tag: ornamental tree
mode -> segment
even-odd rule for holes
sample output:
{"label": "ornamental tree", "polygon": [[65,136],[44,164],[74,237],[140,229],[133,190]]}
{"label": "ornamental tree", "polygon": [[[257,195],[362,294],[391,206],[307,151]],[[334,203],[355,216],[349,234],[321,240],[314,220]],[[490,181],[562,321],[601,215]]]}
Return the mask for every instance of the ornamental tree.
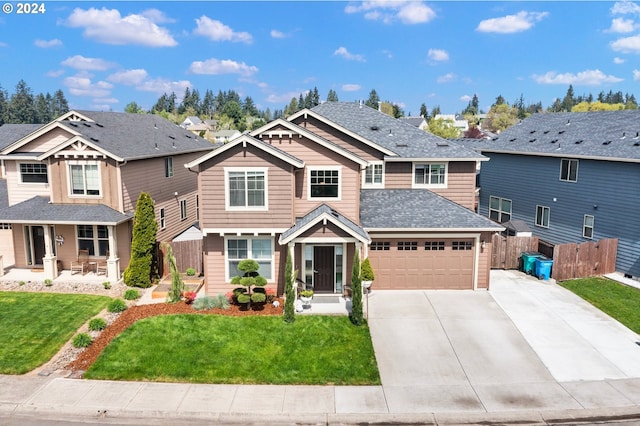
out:
{"label": "ornamental tree", "polygon": [[123,274],[124,283],[130,286],[134,286],[143,288],[147,288],[151,286],[151,273],[153,256],[153,252],[155,247],[157,230],[157,223],[155,219],[154,203],[149,193],[143,192],[139,196],[136,206],[133,222],[133,231],[131,249],[131,258],[129,264]]}
{"label": "ornamental tree", "polygon": [[353,263],[351,280],[352,294],[352,303],[351,320],[353,324],[359,326],[364,323],[363,312],[362,292],[361,273],[360,259],[358,251],[356,250]]}
{"label": "ornamental tree", "polygon": [[252,287],[264,287],[267,283],[266,279],[258,274],[259,266],[258,262],[252,259],[244,259],[238,263],[238,270],[244,273],[242,276],[236,276],[231,279],[231,284],[245,287],[244,292],[237,294],[236,298],[239,303],[251,305],[251,302],[258,303],[264,303],[266,300],[266,294],[263,292],[252,292]]}
{"label": "ornamental tree", "polygon": [[295,299],[294,282],[294,277],[295,273],[291,270],[293,269],[292,262],[291,254],[289,251],[286,259],[285,270],[285,297],[284,314],[284,322],[291,323],[295,321],[294,306]]}

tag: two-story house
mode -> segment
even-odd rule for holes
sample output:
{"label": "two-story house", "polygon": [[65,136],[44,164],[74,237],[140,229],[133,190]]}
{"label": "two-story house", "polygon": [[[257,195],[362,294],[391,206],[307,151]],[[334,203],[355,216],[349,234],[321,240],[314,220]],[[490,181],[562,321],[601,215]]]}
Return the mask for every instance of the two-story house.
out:
{"label": "two-story house", "polygon": [[157,220],[159,224],[158,241],[168,241],[197,221],[198,207],[196,175],[181,166],[212,149],[211,143],[158,116],[107,112],[72,111],[45,125],[0,125],[0,159],[7,199],[4,208],[0,208],[0,223],[10,225],[15,267],[43,268],[45,278],[57,278],[59,267],[66,269],[77,257],[80,250],[88,250],[91,263],[106,262],[108,279],[118,280],[129,261],[132,232],[132,219],[140,192],[149,192],[154,200]]}
{"label": "two-story house", "polygon": [[539,238],[554,244],[614,238],[618,239],[616,270],[631,276],[640,277],[640,227],[636,222],[640,209],[640,110],[568,113],[546,113],[534,114],[503,132],[492,140],[479,143],[477,149],[492,160],[483,164],[480,173],[480,213],[498,222],[516,219],[525,221]]}
{"label": "two-story house", "polygon": [[241,259],[254,258],[261,266],[260,273],[268,279],[269,285],[282,292],[284,266],[287,254],[291,253],[299,279],[313,286],[317,293],[340,293],[350,281],[352,263],[356,250],[371,261],[376,274],[375,287],[389,289],[489,288],[491,234],[504,228],[474,212],[476,162],[487,159],[472,150],[430,134],[360,103],[328,102],[310,109],[302,110],[286,119],[277,119],[250,133],[241,136],[186,165],[198,174],[198,187],[202,210],[200,221],[204,237],[206,287],[209,295],[229,291],[231,278],[238,274],[237,265]]}

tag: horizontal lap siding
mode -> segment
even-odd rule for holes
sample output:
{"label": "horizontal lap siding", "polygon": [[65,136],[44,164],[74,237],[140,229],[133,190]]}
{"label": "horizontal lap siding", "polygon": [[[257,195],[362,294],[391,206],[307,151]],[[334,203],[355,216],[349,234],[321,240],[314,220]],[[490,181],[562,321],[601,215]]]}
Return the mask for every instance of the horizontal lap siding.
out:
{"label": "horizontal lap siding", "polygon": [[[489,197],[493,195],[513,200],[512,218],[524,220],[541,239],[556,244],[589,241],[581,236],[584,214],[593,215],[595,219],[594,239],[619,238],[616,267],[618,271],[640,277],[640,228],[637,224],[637,218],[640,214],[640,166],[632,163],[586,160],[579,160],[577,183],[559,181],[561,158],[485,153],[492,159],[482,165],[480,177],[481,194],[479,210],[482,215],[488,216]],[[550,208],[549,229],[535,226],[536,205],[542,205]]]}

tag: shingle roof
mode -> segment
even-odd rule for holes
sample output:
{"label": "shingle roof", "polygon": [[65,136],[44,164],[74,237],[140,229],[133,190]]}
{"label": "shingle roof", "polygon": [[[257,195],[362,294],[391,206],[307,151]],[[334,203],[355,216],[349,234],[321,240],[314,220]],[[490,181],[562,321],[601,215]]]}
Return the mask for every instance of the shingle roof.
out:
{"label": "shingle roof", "polygon": [[370,231],[374,229],[472,230],[479,230],[502,231],[503,227],[484,217],[450,200],[425,189],[362,189],[360,199],[360,216],[361,226]]}
{"label": "shingle roof", "polygon": [[359,236],[364,240],[369,241],[370,239],[366,231],[352,221],[341,214],[337,211],[326,204],[322,204],[301,218],[297,219],[295,225],[285,231],[281,235],[280,240],[285,241],[291,236],[299,232],[307,226],[318,220],[323,214],[328,214],[335,218],[338,222],[350,230],[354,234]]}
{"label": "shingle roof", "polygon": [[122,159],[129,160],[193,152],[206,151],[212,149],[212,144],[206,140],[157,115],[108,112],[78,111],[80,113],[96,121],[94,123],[64,120],[60,123],[79,132],[89,141]]}
{"label": "shingle roof", "polygon": [[41,124],[4,124],[0,126],[0,150],[1,150],[18,140],[28,135],[44,125]]}
{"label": "shingle roof", "polygon": [[7,183],[6,179],[0,179],[0,210],[9,206],[8,195],[7,187]]}
{"label": "shingle roof", "polygon": [[479,159],[484,157],[472,150],[429,133],[401,120],[396,119],[374,109],[358,103],[338,102],[326,102],[310,109],[314,112],[360,136],[395,153],[399,156],[405,158],[436,158]]}
{"label": "shingle roof", "polygon": [[624,161],[640,161],[640,110],[617,111],[562,113],[542,113],[534,114],[504,131],[500,135],[489,142],[481,151],[485,152],[506,152],[560,156],[570,156],[619,160]]}
{"label": "shingle roof", "polygon": [[51,204],[48,197],[40,196],[36,196],[20,203],[0,209],[0,222],[11,223],[42,223],[65,224],[92,224],[115,225],[133,218],[133,212],[123,214],[104,205],[98,204],[94,205],[80,204]]}

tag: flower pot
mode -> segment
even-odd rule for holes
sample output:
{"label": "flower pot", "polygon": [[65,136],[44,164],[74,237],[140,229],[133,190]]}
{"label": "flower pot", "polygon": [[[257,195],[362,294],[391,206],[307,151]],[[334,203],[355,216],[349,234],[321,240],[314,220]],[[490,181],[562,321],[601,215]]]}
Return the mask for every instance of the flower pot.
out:
{"label": "flower pot", "polygon": [[310,297],[300,296],[300,300],[302,301],[303,305],[310,305],[311,303],[312,297]]}

